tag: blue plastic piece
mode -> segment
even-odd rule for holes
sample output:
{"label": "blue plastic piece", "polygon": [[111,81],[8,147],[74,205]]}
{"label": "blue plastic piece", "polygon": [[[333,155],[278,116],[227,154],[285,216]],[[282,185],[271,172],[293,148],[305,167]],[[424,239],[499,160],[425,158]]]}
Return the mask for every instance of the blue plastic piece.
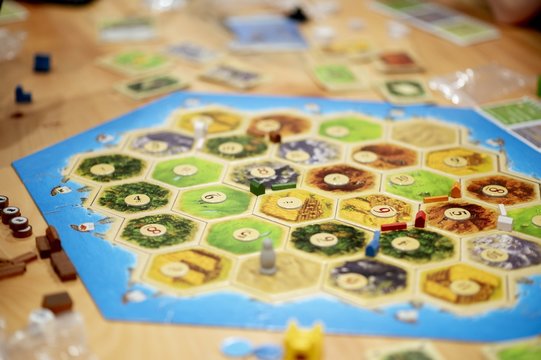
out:
{"label": "blue plastic piece", "polygon": [[223,354],[229,357],[244,357],[252,354],[254,349],[251,343],[247,339],[234,337],[230,337],[225,339],[222,343],[221,350]]}
{"label": "blue plastic piece", "polygon": [[15,99],[16,103],[31,103],[32,101],[32,95],[29,91],[25,93],[22,87],[23,86],[18,85],[15,90]]}
{"label": "blue plastic piece", "polygon": [[272,344],[267,344],[269,345],[262,345],[257,347],[252,353],[256,356],[257,360],[278,360],[282,359],[283,351],[281,346]]}
{"label": "blue plastic piece", "polygon": [[37,72],[49,72],[50,70],[50,56],[49,54],[41,53],[37,53],[34,57],[34,71]]}
{"label": "blue plastic piece", "polygon": [[367,246],[365,250],[365,255],[369,257],[375,257],[377,254],[379,250],[380,244],[380,237],[381,233],[379,230],[375,231],[374,236],[372,240]]}

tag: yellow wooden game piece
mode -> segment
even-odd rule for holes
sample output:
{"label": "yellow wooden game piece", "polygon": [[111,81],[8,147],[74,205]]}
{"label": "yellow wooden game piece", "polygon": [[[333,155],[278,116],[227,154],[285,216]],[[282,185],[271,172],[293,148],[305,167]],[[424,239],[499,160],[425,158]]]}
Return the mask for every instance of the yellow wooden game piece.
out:
{"label": "yellow wooden game piece", "polygon": [[318,360],[322,359],[323,353],[323,326],[319,323],[315,325],[312,329],[300,329],[295,321],[291,321],[288,325],[285,335],[284,342],[284,360],[295,360],[299,359],[308,360]]}
{"label": "yellow wooden game piece", "polygon": [[440,195],[442,196],[438,196],[424,197],[423,202],[423,203],[427,203],[440,202],[447,201],[449,200],[447,195]]}

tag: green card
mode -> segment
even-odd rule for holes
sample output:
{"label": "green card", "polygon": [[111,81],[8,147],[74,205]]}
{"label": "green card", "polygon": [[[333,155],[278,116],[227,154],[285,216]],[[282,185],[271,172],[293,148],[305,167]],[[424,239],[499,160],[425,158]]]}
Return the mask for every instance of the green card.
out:
{"label": "green card", "polygon": [[331,91],[350,90],[357,90],[366,88],[366,82],[360,74],[347,65],[341,64],[317,64],[313,66],[312,71],[313,75],[318,83],[326,89]]}
{"label": "green card", "polygon": [[501,123],[509,126],[537,120],[541,120],[541,104],[530,98],[524,98],[522,99],[509,101],[493,105],[481,106],[482,111],[489,115]]}
{"label": "green card", "polygon": [[172,63],[170,59],[166,56],[158,53],[154,53],[141,50],[129,50],[120,53],[105,57],[99,60],[99,63],[113,70],[130,75],[138,75],[160,70],[171,65]]}

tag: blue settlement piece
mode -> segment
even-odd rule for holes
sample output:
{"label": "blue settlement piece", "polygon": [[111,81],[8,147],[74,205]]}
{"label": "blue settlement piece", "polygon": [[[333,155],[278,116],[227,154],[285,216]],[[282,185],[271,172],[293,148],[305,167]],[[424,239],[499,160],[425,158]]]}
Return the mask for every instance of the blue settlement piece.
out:
{"label": "blue settlement piece", "polygon": [[32,95],[29,91],[25,93],[21,85],[18,85],[15,90],[15,99],[16,103],[31,103],[32,101]]}
{"label": "blue settlement piece", "polygon": [[36,53],[34,57],[34,71],[37,72],[49,72],[50,70],[50,65],[51,63],[49,54],[41,53]]}
{"label": "blue settlement piece", "polygon": [[244,357],[248,356],[252,354],[254,349],[251,343],[247,339],[235,337],[229,337],[224,340],[221,345],[221,350],[224,355],[230,357]]}
{"label": "blue settlement piece", "polygon": [[365,250],[365,255],[369,257],[375,257],[377,254],[379,250],[380,244],[380,237],[381,233],[378,229],[374,234],[372,241],[368,244]]}

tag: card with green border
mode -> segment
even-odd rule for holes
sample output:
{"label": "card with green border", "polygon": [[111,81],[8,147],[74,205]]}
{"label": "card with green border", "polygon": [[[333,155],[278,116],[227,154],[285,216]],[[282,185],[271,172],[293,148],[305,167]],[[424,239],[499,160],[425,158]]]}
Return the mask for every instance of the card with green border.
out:
{"label": "card with green border", "polygon": [[332,91],[363,90],[368,88],[367,76],[360,70],[349,65],[338,63],[314,63],[311,68],[311,73],[317,83],[327,90]]}
{"label": "card with green border", "polygon": [[400,104],[425,103],[433,101],[430,91],[422,79],[410,78],[405,78],[403,79],[398,79],[386,80],[380,83],[377,87],[378,91],[389,101],[393,103]]}
{"label": "card with green border", "polygon": [[154,75],[134,80],[125,81],[115,85],[115,89],[124,94],[134,99],[138,100],[168,93],[177,90],[183,89],[190,85],[189,83],[174,75],[165,74],[163,75]]}
{"label": "card with green border", "polygon": [[491,117],[504,125],[509,126],[517,125],[538,120],[541,120],[541,103],[525,96],[524,98],[501,102],[494,104],[482,105],[480,109]]}
{"label": "card with green border", "polygon": [[533,338],[535,339],[530,339],[506,342],[498,344],[485,346],[483,352],[488,360],[526,360],[541,359],[541,338]]}
{"label": "card with green border", "polygon": [[106,56],[98,60],[99,64],[105,67],[123,74],[132,75],[141,75],[157,71],[162,70],[172,65],[172,61],[166,56],[162,54],[140,50],[128,50],[115,54]]}

